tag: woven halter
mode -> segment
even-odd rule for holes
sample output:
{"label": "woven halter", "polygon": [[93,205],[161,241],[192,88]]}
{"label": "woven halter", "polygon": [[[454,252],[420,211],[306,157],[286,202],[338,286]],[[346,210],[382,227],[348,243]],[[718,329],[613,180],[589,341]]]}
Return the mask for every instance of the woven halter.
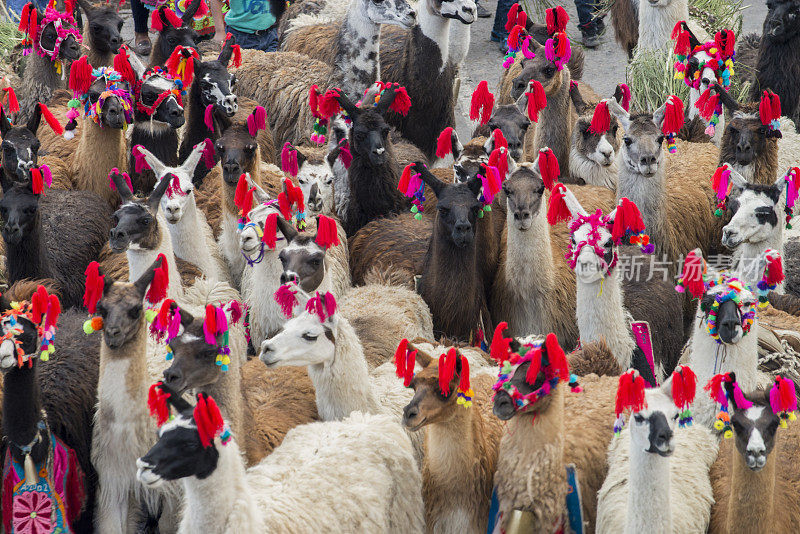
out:
{"label": "woven halter", "polygon": [[137,110],[145,114],[149,117],[153,115],[161,104],[164,101],[171,97],[175,98],[178,105],[183,107],[182,97],[185,93],[182,87],[182,83],[180,79],[175,79],[159,67],[154,67],[142,81],[139,88],[139,93],[141,92],[141,87],[151,78],[158,76],[173,83],[173,87],[162,92],[158,96],[155,102],[150,106],[146,106],[141,100],[141,94],[137,95],[136,104]]}
{"label": "woven halter", "polygon": [[573,270],[576,268],[577,260],[582,249],[587,246],[591,247],[603,266],[607,276],[610,275],[618,260],[618,252],[614,248],[612,262],[606,262],[604,249],[599,244],[601,237],[600,232],[600,228],[605,228],[610,230],[612,223],[611,219],[603,214],[599,208],[593,215],[579,215],[572,220],[569,225],[570,232],[573,233],[585,224],[590,224],[591,228],[588,234],[586,241],[577,242],[565,256],[570,266]]}
{"label": "woven halter", "polygon": [[747,335],[750,331],[755,319],[756,311],[756,303],[742,300],[742,294],[745,289],[745,284],[737,278],[724,275],[719,275],[718,277],[707,282],[707,287],[706,291],[716,288],[723,288],[725,289],[716,295],[709,311],[706,323],[707,332],[718,344],[722,343],[719,337],[718,329],[716,323],[716,316],[720,306],[725,302],[730,301],[734,301],[738,308],[743,332],[743,336]]}

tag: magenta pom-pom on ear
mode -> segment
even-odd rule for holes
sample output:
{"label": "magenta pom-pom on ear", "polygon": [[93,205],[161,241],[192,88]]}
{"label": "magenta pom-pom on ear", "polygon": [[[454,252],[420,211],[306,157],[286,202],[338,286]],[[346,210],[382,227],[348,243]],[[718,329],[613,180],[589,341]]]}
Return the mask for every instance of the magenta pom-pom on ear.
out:
{"label": "magenta pom-pom on ear", "polygon": [[147,169],[150,169],[150,167],[146,161],[144,154],[138,150],[143,147],[140,145],[135,145],[131,150],[131,152],[134,157],[134,168],[135,172],[139,173]]}
{"label": "magenta pom-pom on ear", "polygon": [[345,138],[340,144],[340,148],[339,159],[344,166],[348,170],[352,162],[353,158],[352,154],[350,150],[348,141]]}
{"label": "magenta pom-pom on ear", "polygon": [[52,174],[51,170],[48,165],[44,164],[38,167],[41,173],[42,178],[44,182],[48,187],[52,187]]}
{"label": "magenta pom-pom on ear", "polygon": [[213,168],[215,164],[214,158],[216,153],[215,151],[214,144],[208,137],[203,141],[204,145],[202,154],[203,162],[207,169]]}
{"label": "magenta pom-pom on ear", "polygon": [[502,182],[497,168],[487,165],[482,165],[484,170],[483,174],[479,174],[482,183],[484,203],[491,204],[493,201],[495,196],[500,190],[502,186]]}
{"label": "magenta pom-pom on ear", "polygon": [[209,130],[214,131],[213,114],[215,104],[210,104],[205,108],[204,115],[204,124]]}
{"label": "magenta pom-pom on ear", "polygon": [[619,103],[624,110],[628,111],[630,110],[631,96],[631,92],[630,88],[627,84],[623,83],[618,85],[618,87],[622,94],[622,101]]}
{"label": "magenta pom-pom on ear", "polygon": [[285,318],[290,319],[294,308],[299,303],[294,290],[292,289],[297,287],[289,284],[282,284],[274,294],[274,299],[278,304]]}
{"label": "magenta pom-pom on ear", "polygon": [[248,127],[248,131],[251,137],[256,137],[258,130],[266,130],[266,110],[261,106],[257,106],[251,114],[247,117],[246,122]]}
{"label": "magenta pom-pom on ear", "polygon": [[[110,188],[116,191],[116,187],[112,178],[113,174],[120,174],[119,168],[113,167],[108,176]],[[120,172],[127,185],[130,191],[133,191],[133,188],[131,179],[127,172]]]}
{"label": "magenta pom-pom on ear", "polygon": [[297,152],[288,140],[284,145],[281,151],[281,167],[282,171],[294,177],[298,176],[299,170]]}
{"label": "magenta pom-pom on ear", "polygon": [[167,342],[174,338],[178,335],[180,327],[181,319],[180,309],[176,307],[175,311],[173,313],[167,329]]}

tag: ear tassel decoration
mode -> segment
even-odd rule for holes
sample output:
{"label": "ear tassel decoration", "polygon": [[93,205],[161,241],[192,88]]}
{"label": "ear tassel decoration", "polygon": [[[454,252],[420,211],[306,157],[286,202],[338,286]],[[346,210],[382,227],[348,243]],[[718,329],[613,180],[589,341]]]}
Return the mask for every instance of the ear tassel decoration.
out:
{"label": "ear tassel decoration", "polygon": [[631,96],[631,92],[630,88],[627,84],[623,83],[616,86],[621,93],[622,97],[620,103],[621,107],[626,111],[630,111]]}
{"label": "ear tassel decoration", "polygon": [[140,79],[138,77],[134,72],[130,62],[128,53],[129,51],[128,46],[124,44],[120,46],[119,50],[113,59],[113,69],[119,73],[124,80],[128,82],[131,88],[135,88]]}
{"label": "ear tassel decoration", "polygon": [[527,114],[529,119],[534,122],[538,122],[539,112],[547,106],[547,99],[546,94],[541,83],[535,80],[530,80],[528,87],[528,92],[524,93],[527,98]]}
{"label": "ear tassel decoration", "polygon": [[720,405],[720,410],[717,414],[714,424],[714,428],[722,433],[724,438],[729,438],[733,436],[733,432],[730,420],[729,397],[724,384],[729,384],[733,394],[733,402],[735,407],[740,410],[746,410],[754,405],[746,399],[737,382],[735,373],[729,372],[730,373],[718,374],[710,379],[703,389],[707,391],[712,400]]}
{"label": "ear tassel decoration", "polygon": [[202,393],[197,393],[197,402],[194,409],[193,417],[197,426],[198,432],[202,446],[206,448],[212,445],[215,437],[220,436],[224,446],[231,438],[230,432],[225,426],[221,413],[216,403],[213,398]]}
{"label": "ear tassel decoration", "polygon": [[629,410],[634,413],[640,411],[646,406],[645,395],[645,382],[643,377],[635,370],[630,370],[620,376],[616,395],[615,406],[615,413],[617,418],[614,425],[614,434],[618,436],[625,424],[624,411]]}
{"label": "ear tassel decoration", "polygon": [[318,245],[326,250],[333,246],[338,246],[340,242],[338,235],[336,223],[333,219],[323,215],[320,215],[317,219],[317,233],[315,241]]}
{"label": "ear tassel decoration", "polygon": [[262,242],[271,250],[275,249],[277,241],[277,220],[279,215],[276,213],[272,213],[267,216],[264,225],[264,229],[262,238]]}
{"label": "ear tassel decoration", "polygon": [[210,104],[206,106],[204,113],[204,123],[207,129],[214,132],[213,113],[215,104]]}
{"label": "ear tassel decoration", "polygon": [[151,16],[151,28],[157,32],[161,32],[165,29],[162,21],[161,16],[165,17],[168,23],[175,28],[180,28],[183,24],[181,19],[168,7],[161,7],[154,11]]}
{"label": "ear tassel decoration", "polygon": [[88,62],[88,57],[84,55],[76,61],[74,61],[70,67],[70,75],[68,85],[69,89],[73,90],[73,95],[77,98],[87,93],[94,80],[92,73],[92,67]]}
{"label": "ear tassel decoration", "polygon": [[51,129],[58,135],[62,135],[64,132],[63,126],[60,123],[53,115],[44,103],[39,103],[38,105],[40,109],[42,117],[43,117]]}
{"label": "ear tassel decoration", "polygon": [[794,382],[792,380],[776,376],[774,383],[769,392],[770,405],[773,413],[779,417],[781,428],[787,428],[787,421],[794,421],[796,417],[795,413],[798,409]]}
{"label": "ear tassel decoration", "polygon": [[779,96],[770,90],[763,91],[759,106],[759,113],[762,124],[768,128],[767,134],[767,138],[782,138],[782,134],[780,130],[781,104]]}
{"label": "ear tassel decoration", "polygon": [[672,375],[672,390],[673,402],[680,412],[679,415],[679,427],[693,426],[693,419],[690,406],[694,401],[696,390],[696,374],[687,366],[677,366]]}
{"label": "ear tassel decoration", "polygon": [[248,116],[246,121],[247,123],[248,131],[251,137],[256,137],[257,132],[260,130],[266,130],[266,120],[267,116],[265,108],[257,105],[253,112]]}
{"label": "ear tassel decoration", "polygon": [[414,215],[415,220],[421,220],[424,209],[423,204],[425,200],[424,191],[424,183],[421,178],[421,173],[412,173],[415,164],[407,164],[402,173],[398,186],[398,190],[411,200],[412,206],[410,210]]}
{"label": "ear tassel decoration", "polygon": [[446,127],[440,134],[437,140],[437,144],[436,153],[437,158],[443,158],[452,153],[453,140],[452,139],[453,133],[454,131],[452,127]]}
{"label": "ear tassel decoration", "polygon": [[731,179],[730,181],[731,170],[727,164],[724,164],[717,168],[711,180],[712,189],[715,191],[718,202],[714,214],[717,217],[722,217],[727,205],[727,202],[731,187]]}
{"label": "ear tassel decoration", "polygon": [[791,221],[793,217],[794,209],[795,205],[800,194],[800,168],[796,167],[792,167],[787,173],[784,178],[786,185],[786,201],[784,210],[786,215],[785,219],[786,229],[792,229]]}
{"label": "ear tassel decoration", "polygon": [[[484,210],[491,211],[491,205],[496,195],[500,190],[502,186],[502,182],[497,168],[486,164],[481,164],[484,172],[478,176],[480,176],[482,184],[482,191],[481,195],[483,200]],[[478,217],[483,217],[482,212]],[[485,210],[488,206],[489,210]]]}
{"label": "ear tassel decoration", "polygon": [[102,297],[104,288],[105,276],[100,274],[99,269],[99,263],[93,260],[87,267],[85,271],[85,290],[83,300],[83,304],[89,314],[95,314],[97,304]]}
{"label": "ear tassel decoration", "polygon": [[675,41],[675,46],[673,52],[677,56],[679,61],[683,62],[691,52],[690,35],[685,21],[679,21],[674,27],[671,34],[671,39]]}
{"label": "ear tassel decoration", "polygon": [[474,390],[471,388],[470,377],[469,363],[466,357],[456,352],[456,357],[460,358],[461,366],[461,370],[458,388],[457,391],[457,404],[469,409],[472,405],[472,400],[474,396]]}
{"label": "ear tassel decoration", "polygon": [[692,298],[700,298],[705,292],[705,276],[707,271],[707,267],[705,261],[702,256],[698,256],[695,251],[691,251],[685,258],[682,274],[675,288],[677,292],[682,293],[685,291],[689,293]]}
{"label": "ear tassel decoration", "polygon": [[510,357],[511,351],[510,345],[511,345],[512,338],[505,338],[503,333],[508,327],[507,322],[500,322],[497,326],[494,332],[490,348],[490,357],[501,365]]}
{"label": "ear tassel decoration", "polygon": [[284,145],[281,151],[281,169],[286,173],[293,177],[297,177],[299,170],[297,151],[288,140]]}
{"label": "ear tassel decoration", "polygon": [[549,148],[545,147],[545,148],[540,149],[538,159],[538,167],[545,186],[547,190],[552,191],[554,185],[558,182],[560,175],[560,169],[558,161],[553,151]]}
{"label": "ear tassel decoration", "polygon": [[[131,151],[131,152],[134,157],[134,162],[135,172],[139,173],[145,170],[150,168],[143,153],[139,149],[143,147],[140,145],[135,145]],[[130,191],[133,191],[132,186]],[[112,183],[112,188],[114,187]]]}
{"label": "ear tassel decoration", "polygon": [[495,100],[494,96],[488,89],[488,82],[483,79],[478,85],[472,94],[470,108],[470,120],[474,121],[479,120],[480,124],[484,125],[488,123],[490,119]]}
{"label": "ear tassel decoration", "polygon": [[170,393],[165,392],[160,388],[164,383],[160,381],[151,385],[148,392],[148,408],[151,417],[156,417],[157,426],[161,426],[170,419],[170,415],[169,405],[166,400],[170,397]]}
{"label": "ear tassel decoration", "polygon": [[155,304],[165,299],[167,295],[169,280],[169,272],[167,260],[163,253],[158,255],[158,259],[160,260],[160,266],[155,268],[154,272],[154,276],[146,295],[146,300],[152,304]]}
{"label": "ear tassel decoration", "polygon": [[526,383],[532,386],[535,384],[539,373],[541,369],[542,357],[542,353],[541,348],[537,347],[529,350],[530,358],[530,362],[529,367],[526,373],[525,380]]}
{"label": "ear tassel decoration", "polygon": [[329,319],[337,312],[337,306],[334,295],[328,292],[321,294],[318,291],[315,296],[309,299],[306,305],[306,311],[317,316],[321,323],[325,323]]}
{"label": "ear tassel decoration", "polygon": [[299,304],[296,294],[296,286],[293,284],[282,284],[274,294],[274,298],[281,309],[281,311],[286,319],[292,318],[294,308]]}
{"label": "ear tassel decoration", "polygon": [[662,127],[662,132],[667,136],[667,147],[669,152],[673,154],[677,152],[677,146],[675,142],[675,138],[677,134],[684,125],[684,105],[680,98],[674,95],[670,95],[667,100],[665,109],[664,120]]}
{"label": "ear tassel decoration", "polygon": [[207,169],[212,169],[215,164],[215,157],[216,153],[215,149],[214,144],[209,138],[203,140],[204,145],[202,155],[203,162]]}
{"label": "ear tassel decoration", "polygon": [[551,36],[557,33],[565,32],[567,24],[570,19],[569,16],[563,7],[559,5],[554,8],[550,8],[546,10],[546,18],[547,33]]}
{"label": "ear tassel decoration", "polygon": [[[231,67],[237,68],[241,66],[242,57],[241,56],[241,45],[236,44],[231,45],[232,53],[232,58]],[[225,38],[225,42],[223,46],[227,46],[228,41],[234,37],[230,32],[228,32]]]}
{"label": "ear tassel decoration", "polygon": [[353,159],[352,153],[351,153],[347,139],[342,139],[339,144],[340,148],[339,159],[345,168],[345,169],[349,169]]}
{"label": "ear tassel decoration", "polygon": [[456,364],[456,360],[458,357],[455,347],[450,347],[447,353],[440,355],[438,369],[438,382],[440,390],[443,396],[447,397],[451,394],[450,382],[454,376]]}
{"label": "ear tassel decoration", "polygon": [[778,251],[771,249],[767,249],[764,254],[766,265],[762,278],[757,284],[758,307],[763,309],[767,307],[769,303],[768,293],[775,290],[778,284],[782,283],[785,278],[781,255]]}
{"label": "ear tassel decoration", "polygon": [[547,60],[551,62],[556,66],[557,70],[561,71],[571,58],[571,44],[565,32],[558,32],[545,42],[545,53]]}
{"label": "ear tassel decoration", "polygon": [[192,85],[194,74],[194,60],[199,59],[199,55],[197,51],[190,47],[186,47],[179,45],[174,50],[168,59],[165,65],[169,74],[175,79],[180,79],[184,87],[187,88]]}
{"label": "ear tassel decoration", "polygon": [[6,93],[7,100],[7,104],[9,113],[13,114],[18,113],[20,109],[17,97],[15,91],[10,86],[2,90]]}
{"label": "ear tassel decoration", "polygon": [[561,183],[556,183],[551,191],[548,207],[547,218],[549,224],[554,225],[560,222],[570,222],[572,215],[565,201],[565,197],[566,187]]}
{"label": "ear tassel decoration", "polygon": [[505,180],[508,174],[508,148],[500,147],[494,149],[490,155],[488,162],[488,166],[496,168],[501,182]]}
{"label": "ear tassel decoration", "polygon": [[396,369],[396,374],[397,378],[401,378],[405,387],[409,387],[414,376],[414,369],[416,360],[417,350],[409,350],[409,344],[407,339],[402,339],[396,350],[394,358]]}
{"label": "ear tassel decoration", "polygon": [[645,227],[641,214],[636,204],[623,196],[619,201],[612,229],[612,240],[616,243],[620,243],[625,237],[631,245],[639,245],[644,253],[652,253],[654,249],[653,245],[649,243],[649,236],[644,233]]}
{"label": "ear tassel decoration", "polygon": [[[118,168],[114,167],[109,173],[108,177],[109,183],[110,188],[115,191],[117,189],[112,177],[117,174],[121,174],[127,185],[130,191],[133,191],[132,181],[130,177],[127,172],[120,172]],[[141,159],[144,159],[143,155]],[[136,154],[133,155],[136,157]]]}
{"label": "ear tassel decoration", "polygon": [[598,103],[594,111],[590,124],[589,131],[595,134],[604,134],[610,129],[611,119],[607,101],[603,100]]}

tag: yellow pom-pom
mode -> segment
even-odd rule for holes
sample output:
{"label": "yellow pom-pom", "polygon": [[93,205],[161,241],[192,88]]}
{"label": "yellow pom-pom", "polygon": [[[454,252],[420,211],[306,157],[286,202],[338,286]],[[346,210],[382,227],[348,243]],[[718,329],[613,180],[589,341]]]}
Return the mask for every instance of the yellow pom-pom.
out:
{"label": "yellow pom-pom", "polygon": [[760,309],[766,308],[769,304],[768,302],[759,302],[758,307]]}
{"label": "yellow pom-pom", "polygon": [[231,362],[230,357],[226,355],[222,358],[222,364],[225,365],[229,365]]}
{"label": "yellow pom-pom", "polygon": [[732,431],[730,430],[726,430],[724,433],[724,438],[728,439],[732,437],[733,435]]}
{"label": "yellow pom-pom", "polygon": [[152,323],[157,315],[157,311],[153,309],[147,309],[145,313],[145,318],[148,323]]}
{"label": "yellow pom-pom", "polygon": [[713,55],[717,53],[717,49],[712,47],[712,48],[709,49],[709,55]]}
{"label": "yellow pom-pom", "polygon": [[781,428],[787,429],[786,428],[788,427],[787,423],[785,419],[781,418],[779,423]]}
{"label": "yellow pom-pom", "polygon": [[674,77],[676,79],[681,80],[685,79],[685,75],[684,73],[680,71],[676,71]]}
{"label": "yellow pom-pom", "polygon": [[721,431],[724,427],[723,421],[722,421],[718,419],[714,423],[714,428],[717,430]]}
{"label": "yellow pom-pom", "polygon": [[472,405],[472,401],[468,401],[464,403],[466,408],[470,408]]}
{"label": "yellow pom-pom", "polygon": [[90,335],[94,331],[92,327],[91,320],[88,320],[83,323],[83,330],[86,335]]}
{"label": "yellow pom-pom", "polygon": [[797,418],[795,413],[793,412],[789,412],[789,421],[795,421]]}
{"label": "yellow pom-pom", "polygon": [[458,397],[457,402],[457,404],[461,405],[465,404],[465,399],[462,397]]}

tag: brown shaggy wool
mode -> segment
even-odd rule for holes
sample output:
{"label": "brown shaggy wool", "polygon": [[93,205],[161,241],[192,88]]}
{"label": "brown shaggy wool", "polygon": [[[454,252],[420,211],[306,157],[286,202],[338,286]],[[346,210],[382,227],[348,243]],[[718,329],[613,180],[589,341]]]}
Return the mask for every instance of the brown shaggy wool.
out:
{"label": "brown shaggy wool", "polygon": [[638,7],[638,0],[610,0],[611,7],[610,11],[616,40],[631,59],[633,50],[638,42],[639,33],[638,28],[639,23],[637,9],[632,2],[636,1]]}
{"label": "brown shaggy wool", "polygon": [[338,24],[320,24],[316,25],[303,26],[288,33],[280,46],[280,51],[299,53],[323,62],[329,65],[333,64],[334,59],[336,52],[335,41],[340,28]]}
{"label": "brown shaggy wool", "polygon": [[618,376],[623,372],[613,354],[607,346],[604,341],[587,343],[567,356],[571,372],[580,377],[590,374],[595,374],[599,376]]}

